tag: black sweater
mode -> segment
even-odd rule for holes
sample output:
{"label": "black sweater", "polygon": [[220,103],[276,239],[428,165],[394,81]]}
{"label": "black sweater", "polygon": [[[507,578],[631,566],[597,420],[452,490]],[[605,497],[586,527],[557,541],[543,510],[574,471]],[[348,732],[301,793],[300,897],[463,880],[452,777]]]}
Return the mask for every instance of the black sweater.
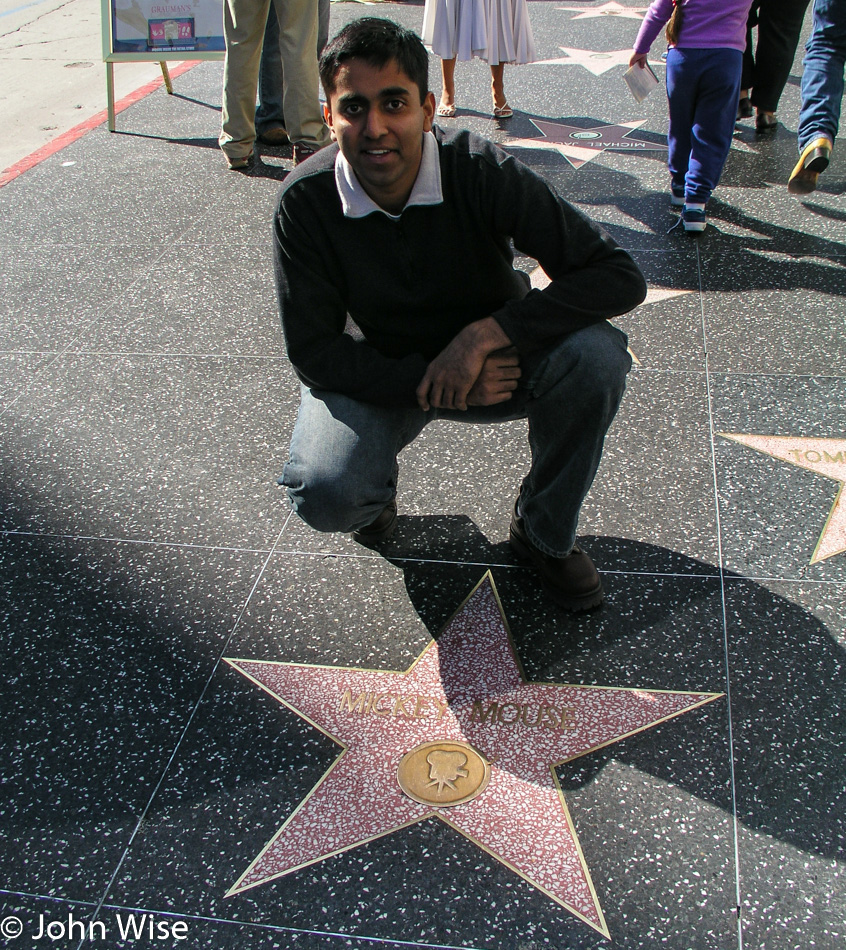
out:
{"label": "black sweater", "polygon": [[[288,355],[300,379],[311,388],[340,392],[365,402],[390,406],[415,406],[415,391],[431,359],[468,323],[492,315],[518,350],[524,354],[537,345],[634,308],[645,298],[645,282],[632,258],[534,172],[490,142],[468,131],[448,133],[436,127],[444,202],[437,206],[409,206],[396,222],[379,212],[357,219],[344,218],[334,179],[335,145],[323,150],[285,179],[273,228],[277,286]],[[543,291],[531,290],[526,274],[514,269],[509,238],[520,252],[537,259],[552,282]]]}

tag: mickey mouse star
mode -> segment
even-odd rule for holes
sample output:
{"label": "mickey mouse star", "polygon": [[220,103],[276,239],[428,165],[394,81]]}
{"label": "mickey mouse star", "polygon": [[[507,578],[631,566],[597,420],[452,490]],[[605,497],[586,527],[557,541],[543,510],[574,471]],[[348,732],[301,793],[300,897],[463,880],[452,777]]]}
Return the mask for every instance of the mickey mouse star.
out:
{"label": "mickey mouse star", "polygon": [[406,673],[231,659],[226,662],[342,746],[342,750],[329,770],[226,895],[237,894],[433,816],[446,823],[607,937],[606,925],[555,772],[555,766],[713,701],[720,694],[573,686],[526,682],[489,572],[479,583],[436,642],[429,644]]}

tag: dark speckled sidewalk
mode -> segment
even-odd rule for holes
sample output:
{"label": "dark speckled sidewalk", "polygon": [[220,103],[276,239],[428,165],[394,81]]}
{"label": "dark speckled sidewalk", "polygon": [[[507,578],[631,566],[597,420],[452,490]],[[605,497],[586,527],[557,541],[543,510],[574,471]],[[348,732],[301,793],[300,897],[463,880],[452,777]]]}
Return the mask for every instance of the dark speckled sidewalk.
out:
{"label": "dark speckled sidewalk", "polygon": [[[799,201],[785,185],[795,160],[801,47],[770,138],[742,122],[700,238],[673,229],[665,164],[666,100],[661,86],[638,106],[621,79],[643,8],[613,3],[533,0],[530,9],[541,63],[505,70],[512,120],[492,120],[486,64],[458,64],[457,123],[490,136],[537,169],[635,255],[651,286],[647,303],[619,320],[637,362],[580,523],[580,539],[603,572],[608,602],[596,613],[573,618],[549,602],[506,544],[511,503],[529,459],[524,426],[432,427],[401,456],[398,534],[379,552],[311,531],[292,518],[278,485],[298,402],[296,379],[284,356],[271,271],[270,222],[277,189],[291,165],[290,151],[268,149],[250,174],[229,172],[217,147],[222,64],[203,63],[119,114],[117,135],[98,127],[0,188],[3,320],[0,324],[0,736],[0,931],[9,947],[193,948],[555,950],[610,947],[679,950],[832,950],[846,946],[844,649],[846,645],[846,310],[846,161],[837,151],[816,192]],[[674,691],[723,695],[697,708],[568,761],[556,770],[578,849],[610,937],[445,822],[431,817],[239,892],[234,886],[334,763],[338,744],[223,659],[406,671],[490,570],[527,682],[633,690],[638,699]],[[420,29],[422,4],[334,5],[333,26],[375,12]],[[601,134],[617,147],[594,148]]]}

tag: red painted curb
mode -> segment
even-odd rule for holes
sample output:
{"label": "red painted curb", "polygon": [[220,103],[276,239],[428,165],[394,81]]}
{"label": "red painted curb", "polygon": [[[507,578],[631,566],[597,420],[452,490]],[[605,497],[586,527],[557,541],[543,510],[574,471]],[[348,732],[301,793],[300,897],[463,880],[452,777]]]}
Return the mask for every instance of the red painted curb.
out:
{"label": "red painted curb", "polygon": [[[108,120],[108,110],[104,110],[67,131],[0,173],[0,187],[4,186],[22,174]],[[165,83],[162,76],[146,84],[115,103],[115,113],[118,114],[153,92]],[[201,61],[184,61],[169,69],[169,73],[172,78],[178,77],[197,65]]]}

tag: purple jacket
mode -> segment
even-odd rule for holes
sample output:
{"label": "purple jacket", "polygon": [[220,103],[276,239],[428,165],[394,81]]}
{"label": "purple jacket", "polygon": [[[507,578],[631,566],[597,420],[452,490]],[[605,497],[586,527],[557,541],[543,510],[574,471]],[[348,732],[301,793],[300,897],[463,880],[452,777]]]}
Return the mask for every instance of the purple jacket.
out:
{"label": "purple jacket", "polygon": [[[744,52],[746,44],[746,23],[752,0],[686,0],[683,4],[683,17],[679,40],[675,45],[681,48],[732,48]],[[636,53],[648,53],[653,42],[669,19],[673,11],[673,0],[654,0],[646,13],[634,46]]]}

